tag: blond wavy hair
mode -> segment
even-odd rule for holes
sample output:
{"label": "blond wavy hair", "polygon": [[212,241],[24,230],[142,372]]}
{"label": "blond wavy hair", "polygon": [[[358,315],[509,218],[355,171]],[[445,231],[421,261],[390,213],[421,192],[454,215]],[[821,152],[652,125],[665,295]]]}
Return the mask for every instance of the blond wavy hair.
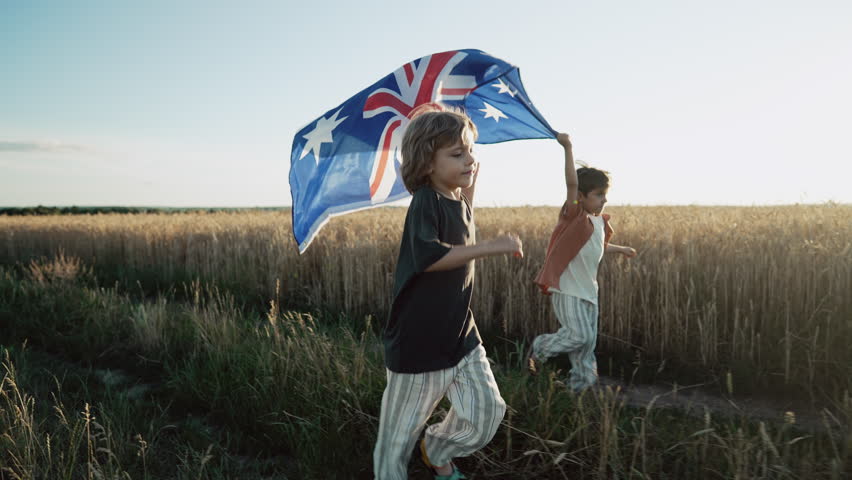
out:
{"label": "blond wavy hair", "polygon": [[473,122],[463,111],[435,104],[429,104],[427,108],[413,111],[413,117],[406,129],[403,137],[401,151],[401,174],[406,189],[412,194],[421,187],[430,183],[429,172],[432,166],[434,155],[437,150],[454,144],[459,140],[465,141],[469,132],[474,142],[478,136],[478,132]]}

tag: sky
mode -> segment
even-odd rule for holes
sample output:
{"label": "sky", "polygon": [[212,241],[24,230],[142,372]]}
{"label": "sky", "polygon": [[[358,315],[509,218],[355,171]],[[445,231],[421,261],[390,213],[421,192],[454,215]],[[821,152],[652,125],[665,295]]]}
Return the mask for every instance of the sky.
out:
{"label": "sky", "polygon": [[[752,205],[835,202],[852,203],[852,134],[852,1],[574,1],[433,0],[428,2],[352,1],[80,1],[0,0],[0,206],[86,206],[261,207],[291,205],[288,179],[290,152],[295,132],[408,61],[433,53],[464,48],[479,49],[518,66],[529,97],[554,129],[572,134],[575,158],[613,173],[609,204],[652,205]],[[479,206],[559,205],[565,198],[561,148],[554,140],[525,140],[476,147],[481,167],[476,200]]]}

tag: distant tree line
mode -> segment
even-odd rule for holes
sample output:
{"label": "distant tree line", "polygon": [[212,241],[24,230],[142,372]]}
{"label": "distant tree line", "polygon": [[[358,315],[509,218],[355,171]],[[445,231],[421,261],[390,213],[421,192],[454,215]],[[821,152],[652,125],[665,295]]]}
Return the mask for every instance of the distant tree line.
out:
{"label": "distant tree line", "polygon": [[181,208],[159,207],[124,207],[118,206],[84,207],[73,206],[67,207],[45,206],[40,205],[28,207],[0,207],[0,215],[18,216],[39,215],[57,215],[106,214],[110,213],[123,214],[141,214],[160,213],[160,214],[205,212],[210,213],[226,211],[248,211],[252,210],[273,211],[289,211],[291,207],[267,207],[245,208]]}

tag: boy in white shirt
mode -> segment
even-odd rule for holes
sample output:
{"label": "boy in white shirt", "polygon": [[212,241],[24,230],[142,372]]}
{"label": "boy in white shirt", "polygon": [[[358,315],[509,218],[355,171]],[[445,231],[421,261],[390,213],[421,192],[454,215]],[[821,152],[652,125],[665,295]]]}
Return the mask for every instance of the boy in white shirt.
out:
{"label": "boy in white shirt", "polygon": [[572,365],[567,384],[574,391],[581,391],[595,384],[598,377],[594,350],[597,339],[599,307],[597,273],[604,252],[620,253],[629,258],[637,254],[633,248],[609,243],[613,231],[609,224],[609,215],[603,214],[610,178],[608,172],[586,167],[575,170],[571,143],[568,134],[561,133],[556,137],[565,150],[565,172],[567,195],[549,244],[544,264],[535,281],[546,295],[550,295],[561,328],[556,333],[539,335],[533,341],[528,358],[528,366],[531,373],[537,373],[539,363],[561,353],[567,353]]}

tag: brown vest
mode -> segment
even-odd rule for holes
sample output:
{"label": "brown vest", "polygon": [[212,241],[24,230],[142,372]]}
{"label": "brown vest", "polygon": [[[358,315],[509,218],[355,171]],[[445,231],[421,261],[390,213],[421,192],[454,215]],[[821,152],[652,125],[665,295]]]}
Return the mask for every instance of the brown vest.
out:
{"label": "brown vest", "polygon": [[[539,285],[545,295],[550,295],[549,288],[558,288],[560,275],[592,235],[594,227],[583,208],[578,203],[570,204],[567,200],[562,209],[560,218],[551,236],[544,263],[534,282]],[[609,224],[610,215],[602,214],[604,221],[604,249],[608,243],[614,231]]]}

